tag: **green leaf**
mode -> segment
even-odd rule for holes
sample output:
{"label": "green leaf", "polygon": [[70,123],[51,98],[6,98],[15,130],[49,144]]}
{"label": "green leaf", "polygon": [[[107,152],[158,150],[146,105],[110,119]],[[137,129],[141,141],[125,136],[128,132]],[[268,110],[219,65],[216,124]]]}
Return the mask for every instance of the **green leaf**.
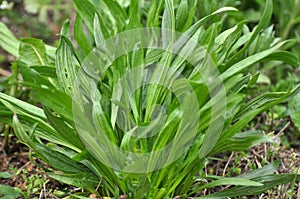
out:
{"label": "green leaf", "polygon": [[124,10],[117,1],[107,0],[103,0],[103,1],[107,6],[107,7],[110,11],[112,16],[114,17],[116,26],[117,26],[118,30],[118,32],[121,32],[123,29],[126,23],[127,18],[126,14]]}
{"label": "green leaf", "polygon": [[257,187],[250,186],[252,187],[246,186],[239,186],[231,188],[211,194],[207,196],[199,197],[196,199],[219,199],[223,198],[241,196],[254,195],[259,194],[272,188],[277,185],[284,184],[295,181],[296,180],[300,180],[300,175],[298,174],[279,174],[275,175],[265,175],[251,179],[259,183],[263,183],[263,186],[255,186]]}
{"label": "green leaf", "polygon": [[20,141],[27,144],[29,141],[29,135],[27,134],[22,126],[19,121],[17,117],[17,114],[14,114],[13,121],[13,127],[15,131],[15,133],[18,138],[19,140],[20,138]]}
{"label": "green leaf", "polygon": [[210,188],[223,185],[232,185],[249,186],[262,186],[263,184],[261,183],[246,179],[236,177],[234,178],[223,178],[216,180],[213,181],[202,186],[196,189],[198,190],[207,189],[205,188]]}
{"label": "green leaf", "polygon": [[295,96],[290,100],[289,99],[288,106],[289,107],[288,111],[294,124],[300,132],[300,93],[299,93]]}
{"label": "green leaf", "polygon": [[96,11],[93,5],[93,4],[89,3],[91,2],[87,0],[86,1],[78,0],[73,0],[74,3],[78,14],[80,15],[82,19],[85,23],[88,29],[92,34],[93,32],[94,16]]}
{"label": "green leaf", "polygon": [[0,179],[3,178],[7,178],[5,179],[10,178],[13,177],[11,176],[13,175],[7,172],[0,172]]}
{"label": "green leaf", "polygon": [[[54,88],[54,85],[47,79],[41,76],[36,70],[32,69],[31,69],[23,63],[19,62],[18,63],[20,70],[20,72],[22,76],[24,81],[30,82],[37,85],[42,86],[44,86],[50,88]],[[39,66],[35,68],[44,68],[44,66]]]}
{"label": "green leaf", "polygon": [[77,162],[63,154],[52,149],[51,147],[35,142],[32,141],[29,146],[37,153],[39,157],[49,165],[58,170],[61,171],[69,173],[78,173],[86,171],[89,171],[85,166]]}
{"label": "green leaf", "polygon": [[69,20],[67,21],[66,21],[61,31],[61,33],[60,44],[56,52],[56,72],[63,91],[64,91],[71,96],[72,94],[73,89],[73,85],[75,82],[78,68],[77,66],[76,57],[75,53],[74,48],[70,40],[71,39],[70,32],[70,24]]}
{"label": "green leaf", "polygon": [[56,116],[47,108],[45,108],[45,112],[51,126],[57,131],[60,136],[64,141],[64,142],[69,143],[74,146],[73,148],[83,149],[84,148],[74,128],[73,128],[61,118]]}
{"label": "green leaf", "polygon": [[105,43],[105,37],[103,33],[102,34],[102,29],[99,17],[97,16],[99,15],[95,15],[94,22],[94,35],[96,46],[99,49],[104,49],[106,48]]}
{"label": "green leaf", "polygon": [[174,9],[173,0],[165,0],[166,8],[163,15],[162,22],[162,36],[163,48],[166,49],[169,45],[173,43],[175,38],[174,32],[175,28],[175,16]]}
{"label": "green leaf", "polygon": [[19,188],[14,188],[9,186],[3,185],[0,184],[0,196],[3,196],[0,198],[5,199],[14,199],[20,197],[21,197],[21,190],[17,189]]}
{"label": "green leaf", "polygon": [[19,57],[19,48],[20,42],[11,32],[4,23],[0,22],[0,47],[1,47],[6,51],[16,57]]}
{"label": "green leaf", "polygon": [[227,151],[241,151],[248,150],[249,148],[261,143],[265,143],[267,142],[271,143],[274,141],[271,137],[258,132],[247,131],[247,132],[238,133],[230,139],[222,139],[222,141],[217,143],[213,150],[210,153],[211,155],[214,154]]}
{"label": "green leaf", "polygon": [[236,116],[238,119],[231,127],[224,131],[223,130],[220,140],[217,142],[222,143],[224,139],[232,138],[236,133],[240,132],[242,128],[252,120],[256,115],[269,108],[277,104],[282,103],[288,100],[288,98],[294,95],[299,92],[300,88],[300,85],[293,90],[289,92],[284,93],[284,92],[267,93],[260,96],[250,101],[248,104],[244,105]]}
{"label": "green leaf", "polygon": [[183,0],[181,1],[180,2],[180,3],[176,13],[176,30],[178,31],[182,31],[187,21],[189,13],[188,4],[187,0]]}
{"label": "green leaf", "polygon": [[[0,93],[0,100],[6,104],[8,104],[4,102],[8,102],[13,106],[9,106],[12,108],[11,111],[19,113],[26,113],[29,115],[35,116],[42,119],[46,119],[46,117],[42,109],[25,102],[22,101],[10,96],[3,93]],[[16,109],[14,108],[12,107],[16,107]]]}
{"label": "green leaf", "polygon": [[69,174],[64,174],[48,173],[49,176],[54,179],[66,184],[72,185],[77,187],[89,189],[93,190],[98,184],[101,181],[97,177],[89,173],[85,172],[77,172],[79,173]]}
{"label": "green leaf", "polygon": [[255,28],[248,41],[244,47],[230,59],[230,60],[226,65],[228,66],[225,68],[228,68],[238,60],[240,59],[240,58],[246,50],[250,47],[253,42],[257,37],[257,36],[262,30],[268,26],[272,15],[273,9],[273,4],[272,0],[267,0],[263,14],[259,23]]}
{"label": "green leaf", "polygon": [[92,49],[92,47],[90,43],[87,38],[86,34],[84,33],[84,29],[82,21],[82,17],[81,19],[80,15],[76,15],[76,17],[74,25],[74,37],[78,45],[79,45],[83,52],[85,56],[89,54]]}
{"label": "green leaf", "polygon": [[[38,86],[34,84],[31,84],[26,82],[22,82],[23,85],[27,85],[33,89],[33,94],[34,98],[40,102],[45,106],[53,110],[62,117],[64,117],[68,122],[73,123],[72,104],[72,100],[70,96],[54,88],[46,88]],[[52,97],[54,96],[60,96],[58,97]]]}
{"label": "green leaf", "polygon": [[44,67],[38,66],[29,66],[29,69],[32,69],[42,76],[47,77],[48,77],[52,78],[57,79],[56,68],[52,66],[42,66]]}
{"label": "green leaf", "polygon": [[284,61],[282,62],[292,65],[290,66],[298,67],[299,65],[298,55],[297,57],[296,54],[286,51],[281,51],[279,52],[275,52],[263,59],[263,61],[271,60]]}
{"label": "green leaf", "polygon": [[285,44],[285,42],[281,42],[273,47],[261,52],[248,57],[235,64],[231,66],[228,70],[221,74],[221,78],[225,80],[226,79],[238,73],[239,73],[247,68],[260,61],[269,56]]}
{"label": "green leaf", "polygon": [[228,12],[236,12],[237,10],[236,8],[230,7],[224,7],[217,10],[211,14],[206,16],[203,18],[199,20],[192,26],[185,31],[184,34],[185,37],[191,37],[198,31],[200,27],[204,24],[210,19],[219,14],[225,13]]}
{"label": "green leaf", "polygon": [[149,9],[147,20],[147,27],[158,27],[160,23],[159,22],[160,18],[160,14],[163,9],[163,8],[165,1],[163,0],[153,0],[151,4],[150,11]]}
{"label": "green leaf", "polygon": [[46,52],[46,48],[45,45],[42,40],[31,38],[24,38],[26,39],[22,39],[21,42],[19,50],[20,60],[30,66],[35,65],[39,65],[44,66],[42,65],[47,65],[48,63]]}
{"label": "green leaf", "polygon": [[129,22],[126,28],[128,31],[128,29],[143,28],[143,25],[141,23],[141,14],[140,7],[141,1],[131,0],[129,10]]}

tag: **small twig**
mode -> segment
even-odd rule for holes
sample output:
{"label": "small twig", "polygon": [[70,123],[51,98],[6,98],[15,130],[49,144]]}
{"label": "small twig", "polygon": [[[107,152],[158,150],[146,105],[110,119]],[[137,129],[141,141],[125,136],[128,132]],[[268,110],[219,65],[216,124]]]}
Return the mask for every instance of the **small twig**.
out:
{"label": "small twig", "polygon": [[289,126],[291,122],[289,120],[288,123],[279,131],[277,135],[279,134],[283,134],[284,132]]}
{"label": "small twig", "polygon": [[227,169],[234,154],[234,152],[232,152],[224,168],[222,176],[225,177],[225,174]]}
{"label": "small twig", "polygon": [[101,183],[102,185],[103,178],[102,176],[95,190],[95,194],[97,192],[100,187]]}
{"label": "small twig", "polygon": [[102,177],[99,182],[93,194],[90,195],[89,198],[98,198],[96,192],[97,194],[98,188],[99,190],[101,183],[102,185],[103,178],[104,177]]}
{"label": "small twig", "polygon": [[258,161],[256,155],[255,157],[255,161],[259,169],[263,167],[262,166],[260,162]]}
{"label": "small twig", "polygon": [[[22,169],[28,166],[31,162],[29,161],[17,170],[16,174],[20,173]],[[13,181],[15,181],[17,176],[14,176]]]}
{"label": "small twig", "polygon": [[291,122],[289,120],[288,123],[276,134],[273,138],[274,141],[279,140],[280,140],[280,135],[281,137],[284,133],[284,132],[289,126]]}
{"label": "small twig", "polygon": [[40,193],[39,198],[40,199],[46,199],[47,198],[46,193],[46,185],[47,184],[43,183],[43,188]]}

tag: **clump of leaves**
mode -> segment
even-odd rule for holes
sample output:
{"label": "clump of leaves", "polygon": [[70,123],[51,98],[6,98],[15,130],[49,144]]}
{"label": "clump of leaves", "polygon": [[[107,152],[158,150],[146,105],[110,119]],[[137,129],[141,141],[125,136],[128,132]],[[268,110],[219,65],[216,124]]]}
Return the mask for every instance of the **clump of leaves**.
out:
{"label": "clump of leaves", "polygon": [[287,174],[273,175],[278,166],[276,162],[248,174],[235,177],[206,176],[203,171],[206,158],[223,151],[240,151],[262,142],[272,141],[270,137],[256,131],[243,132],[243,128],[259,113],[279,103],[285,102],[300,89],[299,86],[285,92],[277,92],[265,93],[247,101],[247,89],[257,82],[260,73],[250,74],[249,68],[259,62],[271,60],[280,60],[296,66],[299,62],[294,54],[278,50],[287,43],[275,39],[256,49],[252,42],[264,37],[261,33],[267,27],[272,14],[272,1],[268,0],[260,22],[252,31],[247,26],[247,21],[241,21],[235,26],[228,29],[221,22],[228,17],[225,13],[238,12],[234,7],[223,7],[194,22],[194,12],[198,4],[196,0],[179,2],[154,0],[149,7],[144,7],[143,1],[132,1],[128,4],[124,4],[119,1],[89,1],[73,0],[77,10],[73,35],[78,45],[73,45],[70,30],[70,21],[65,22],[61,32],[60,44],[57,49],[46,45],[40,40],[30,38],[18,40],[1,23],[0,36],[0,45],[18,58],[16,62],[24,81],[14,83],[32,89],[33,99],[42,104],[41,108],[1,93],[0,115],[6,123],[12,124],[19,139],[33,150],[39,157],[54,169],[47,174],[53,178],[103,196],[126,196],[130,198],[171,198],[177,196],[185,197],[197,194],[207,188],[224,185],[234,185],[228,189],[200,198],[219,198],[258,194],[276,185],[293,181],[300,178],[298,174]]}

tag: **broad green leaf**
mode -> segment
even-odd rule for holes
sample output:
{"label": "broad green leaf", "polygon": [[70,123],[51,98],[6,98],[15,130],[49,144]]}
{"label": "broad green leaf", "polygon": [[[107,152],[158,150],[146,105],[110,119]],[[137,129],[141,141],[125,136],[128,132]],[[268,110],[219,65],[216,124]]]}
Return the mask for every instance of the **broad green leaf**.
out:
{"label": "broad green leaf", "polygon": [[280,52],[275,52],[263,59],[263,61],[271,60],[284,61],[282,62],[292,65],[290,66],[298,67],[299,65],[299,61],[297,56],[296,55],[296,54],[286,51],[278,51]]}
{"label": "broad green leaf", "polygon": [[227,151],[241,151],[246,150],[252,147],[261,143],[265,143],[267,142],[272,143],[274,140],[270,137],[261,133],[257,132],[252,132],[251,131],[247,132],[237,133],[233,138],[229,139],[222,139],[222,141],[218,142],[214,148],[210,153],[210,155],[219,153]]}
{"label": "broad green leaf", "polygon": [[[30,83],[24,82],[21,84],[31,87],[33,91],[33,97],[40,102],[45,106],[53,110],[67,121],[71,123],[72,124],[73,123],[72,104],[72,100],[70,96],[60,91],[53,88],[44,88]],[[52,97],[54,96],[60,96],[58,97]]]}
{"label": "broad green leaf", "polygon": [[163,0],[153,0],[151,4],[150,11],[149,9],[147,20],[147,27],[158,27],[160,23],[159,22],[160,18],[160,14],[163,9],[165,1]]}
{"label": "broad green leaf", "polygon": [[290,100],[289,100],[288,104],[289,108],[288,110],[290,114],[292,120],[294,124],[300,132],[300,93],[299,93],[295,96]]}
{"label": "broad green leaf", "polygon": [[[23,63],[19,62],[18,63],[20,70],[20,72],[22,76],[24,81],[30,82],[37,85],[46,87],[50,88],[54,88],[54,85],[47,79],[41,76],[36,70],[32,69],[31,69]],[[35,68],[43,68],[47,66],[45,66],[39,66]],[[55,72],[55,67],[54,69],[53,67],[54,71],[51,72]]]}
{"label": "broad green leaf", "polygon": [[283,42],[278,44],[273,47],[259,53],[253,55],[244,59],[237,63],[233,65],[227,70],[223,73],[221,74],[221,78],[225,80],[226,79],[236,74],[241,72],[254,64],[260,61],[269,56],[285,44],[285,42]]}
{"label": "broad green leaf", "polygon": [[58,170],[61,171],[69,173],[73,173],[88,172],[89,170],[83,165],[75,161],[68,157],[64,154],[58,152],[45,145],[33,141],[30,145],[31,148],[37,153],[39,157],[49,165]]}
{"label": "broad green leaf", "polygon": [[9,53],[16,57],[19,57],[19,48],[20,42],[11,32],[4,23],[0,22],[0,47],[7,51]]}
{"label": "broad green leaf", "polygon": [[67,94],[72,95],[73,87],[73,85],[76,79],[77,71],[78,70],[74,48],[70,40],[71,39],[70,32],[70,22],[66,21],[61,31],[60,45],[59,46],[56,52],[56,72],[63,91],[65,91]]}
{"label": "broad green leaf", "polygon": [[83,52],[85,56],[89,54],[92,49],[92,47],[85,33],[84,34],[84,29],[82,21],[82,17],[81,19],[80,15],[76,15],[76,17],[74,25],[74,37],[78,45],[79,45]]}
{"label": "broad green leaf", "polygon": [[16,135],[20,141],[27,144],[29,141],[29,135],[27,134],[22,126],[19,121],[16,114],[14,114],[13,121],[13,127]]}
{"label": "broad green leaf", "polygon": [[232,185],[249,186],[262,186],[263,184],[258,182],[242,178],[234,177],[236,178],[231,178],[227,177],[229,178],[223,178],[216,180],[213,181],[202,186],[196,189],[198,190],[207,189],[205,188],[210,188],[223,185]]}
{"label": "broad green leaf", "polygon": [[[10,96],[3,93],[0,93],[0,99],[2,102],[8,102],[13,106],[17,108],[12,110],[10,111],[17,112],[17,110],[16,109],[20,110],[20,112],[24,112],[30,115],[35,116],[42,119],[46,119],[46,117],[42,109],[27,103]],[[8,103],[4,103],[6,104]]]}
{"label": "broad green leaf", "polygon": [[3,178],[1,179],[6,178],[11,178],[12,176],[13,175],[7,172],[0,172],[0,179]]}
{"label": "broad green leaf", "polygon": [[13,199],[21,197],[21,190],[17,188],[12,187],[5,185],[0,184],[0,195],[2,199]]}
{"label": "broad green leaf", "polygon": [[143,26],[141,22],[141,17],[140,4],[142,3],[141,1],[131,0],[130,0],[129,15],[129,22],[126,28],[127,30],[130,29],[138,28],[142,28]]}
{"label": "broad green leaf", "polygon": [[95,15],[94,22],[94,35],[96,46],[99,49],[105,49],[106,47],[105,41],[105,37],[103,33],[102,34],[102,29],[99,17],[97,16],[99,15]]}
{"label": "broad green leaf", "polygon": [[88,29],[92,34],[93,32],[94,16],[96,11],[95,10],[94,6],[88,0],[84,1],[80,0],[73,0],[74,3],[78,14],[80,15],[82,19],[85,23]]}
{"label": "broad green leaf", "polygon": [[180,1],[180,3],[176,13],[176,30],[178,31],[182,31],[184,28],[188,18],[189,13],[188,2],[187,0],[184,0]]}
{"label": "broad green leaf", "polygon": [[165,0],[165,9],[162,20],[162,38],[163,48],[166,49],[169,45],[173,43],[175,35],[174,36],[175,24],[175,16],[174,9],[173,0]]}
{"label": "broad green leaf", "polygon": [[245,196],[250,195],[254,195],[259,194],[281,184],[285,184],[291,182],[295,180],[300,180],[300,175],[298,174],[279,174],[275,175],[264,175],[251,179],[259,183],[263,183],[263,186],[252,187],[246,186],[239,186],[227,189],[211,194],[207,196],[199,197],[196,199],[219,199],[227,197]]}
{"label": "broad green leaf", "polygon": [[202,158],[206,157],[206,156],[213,148],[217,142],[222,132],[223,131],[219,129],[222,129],[224,124],[224,118],[220,117],[221,118],[215,118],[211,121],[211,128],[208,129],[205,136],[204,140],[199,152],[199,157]]}
{"label": "broad green leaf", "polygon": [[42,76],[47,77],[48,77],[52,78],[57,79],[56,68],[52,66],[42,66],[44,67],[38,66],[29,66],[29,69],[32,69]]}
{"label": "broad green leaf", "polygon": [[55,129],[64,141],[64,142],[69,143],[74,146],[73,148],[83,149],[85,147],[83,147],[79,137],[78,136],[74,128],[72,128],[69,124],[62,120],[62,118],[55,116],[53,113],[52,114],[48,108],[45,108],[45,113],[51,126]]}
{"label": "broad green leaf", "polygon": [[66,184],[72,185],[78,187],[94,190],[92,189],[95,189],[100,181],[97,177],[89,173],[85,172],[76,172],[78,173],[66,174],[48,173],[49,176],[54,179]]}
{"label": "broad green leaf", "polygon": [[124,10],[117,1],[107,0],[103,0],[103,1],[107,6],[107,7],[110,11],[116,22],[115,22],[118,29],[118,32],[121,32],[126,24],[127,17],[125,12]]}
{"label": "broad green leaf", "polygon": [[42,65],[47,65],[48,63],[46,52],[46,48],[45,45],[42,40],[30,38],[26,38],[21,40],[20,46],[19,50],[20,60],[30,66],[35,65],[39,65],[44,66]]}
{"label": "broad green leaf", "polygon": [[220,144],[224,139],[230,138],[236,134],[236,133],[240,132],[242,128],[252,120],[255,116],[268,108],[272,107],[276,104],[282,103],[288,100],[288,98],[294,95],[299,92],[300,88],[300,85],[293,90],[289,92],[285,93],[267,93],[260,96],[251,101],[244,107],[241,110],[238,114],[238,121],[237,121],[229,128],[223,132],[220,141],[219,139]]}
{"label": "broad green leaf", "polygon": [[257,37],[260,32],[269,25],[270,20],[272,15],[273,9],[273,4],[272,0],[267,0],[266,3],[264,11],[261,19],[259,23],[255,28],[249,40],[243,48],[231,58],[229,62],[226,64],[227,66],[226,68],[230,67],[232,64],[236,62],[236,60],[240,59],[240,58],[245,51],[249,48],[252,43]]}
{"label": "broad green leaf", "polygon": [[275,173],[278,168],[280,164],[280,160],[275,160],[275,161],[261,168],[257,169],[254,170],[248,173],[240,175],[239,177],[249,179],[251,179],[265,175],[270,175]]}
{"label": "broad green leaf", "polygon": [[211,14],[203,18],[198,21],[184,32],[184,36],[187,37],[192,37],[199,29],[202,25],[203,25],[213,17],[219,14],[220,14],[228,12],[236,12],[237,10],[236,8],[230,7],[224,7],[217,10]]}

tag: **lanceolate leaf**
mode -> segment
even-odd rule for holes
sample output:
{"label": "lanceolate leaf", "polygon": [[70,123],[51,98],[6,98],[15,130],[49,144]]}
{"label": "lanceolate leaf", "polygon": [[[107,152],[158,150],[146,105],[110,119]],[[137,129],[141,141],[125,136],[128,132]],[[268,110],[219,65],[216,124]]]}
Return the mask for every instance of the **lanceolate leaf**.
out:
{"label": "lanceolate leaf", "polygon": [[288,103],[289,107],[289,112],[292,120],[294,124],[298,129],[300,132],[300,93],[299,93],[291,99]]}
{"label": "lanceolate leaf", "polygon": [[253,181],[241,178],[223,178],[216,180],[212,182],[202,186],[197,189],[200,190],[207,188],[210,188],[223,185],[232,185],[249,186],[262,186],[263,184]]}
{"label": "lanceolate leaf", "polygon": [[35,39],[31,38],[21,39],[20,49],[19,50],[20,60],[30,66],[35,65],[41,65],[39,66],[47,65],[48,63],[46,52],[46,48],[45,45],[42,40]]}
{"label": "lanceolate leaf", "polygon": [[92,34],[93,32],[93,26],[95,11],[96,13],[94,6],[88,0],[84,1],[80,0],[73,0],[74,3],[77,11],[78,12],[85,23],[88,29]]}
{"label": "lanceolate leaf", "polygon": [[181,0],[176,15],[176,30],[180,31],[184,28],[188,18],[189,13],[189,9],[188,2],[187,0]]}
{"label": "lanceolate leaf", "polygon": [[283,42],[276,45],[275,46],[264,51],[253,55],[247,58],[246,58],[239,62],[233,65],[226,71],[222,74],[221,73],[221,78],[225,80],[226,79],[246,69],[259,61],[260,61],[269,56],[277,50],[284,45],[285,42]]}
{"label": "lanceolate leaf", "polygon": [[267,0],[266,3],[264,11],[261,19],[259,23],[255,28],[249,40],[245,46],[237,53],[234,55],[226,65],[229,67],[239,59],[240,59],[240,56],[249,48],[252,43],[257,37],[257,36],[263,29],[267,27],[270,21],[272,15],[273,9],[273,4],[272,0]]}
{"label": "lanceolate leaf", "polygon": [[276,175],[265,175],[251,179],[255,181],[263,184],[263,186],[252,187],[246,186],[239,186],[221,191],[215,193],[207,196],[199,197],[197,198],[200,199],[222,199],[225,197],[232,197],[239,196],[243,195],[243,196],[260,194],[261,193],[268,190],[277,185],[291,182],[295,180],[300,180],[300,175],[298,174],[280,174]]}
{"label": "lanceolate leaf", "polygon": [[273,53],[264,59],[263,61],[269,60],[273,60],[284,61],[282,62],[292,65],[290,66],[298,67],[299,65],[299,61],[297,56],[293,53],[286,51],[281,51]]}
{"label": "lanceolate leaf", "polygon": [[63,92],[64,90],[67,94],[72,95],[73,85],[76,79],[77,70],[78,70],[75,54],[73,46],[70,40],[71,39],[70,34],[70,22],[66,21],[61,31],[61,35],[60,44],[56,52],[56,70],[59,82],[60,82]]}
{"label": "lanceolate leaf", "polygon": [[155,27],[159,26],[159,17],[161,12],[162,12],[165,1],[163,0],[153,0],[151,4],[151,7],[148,13],[147,22],[147,26],[150,27]]}
{"label": "lanceolate leaf", "polygon": [[97,177],[87,172],[76,172],[78,173],[66,174],[48,173],[49,176],[54,179],[64,183],[78,187],[86,188],[89,189],[96,188],[100,181]]}
{"label": "lanceolate leaf", "polygon": [[19,48],[20,42],[11,32],[6,26],[4,23],[0,22],[0,47],[7,51],[9,53],[15,56],[15,57],[19,57]]}
{"label": "lanceolate leaf", "polygon": [[80,15],[76,15],[76,17],[74,25],[74,37],[76,41],[82,50],[85,56],[92,50],[92,47],[88,39],[86,34],[84,33],[84,29],[82,21],[82,17],[81,19]]}
{"label": "lanceolate leaf", "polygon": [[118,26],[118,32],[121,32],[123,29],[126,23],[127,18],[126,14],[122,8],[117,1],[107,0],[103,0],[107,7],[110,11],[116,22],[115,21],[117,28]]}
{"label": "lanceolate leaf", "polygon": [[[0,93],[0,100],[3,101],[3,100],[10,103],[15,107],[18,107],[16,108],[24,111],[25,112],[33,116],[35,116],[42,119],[46,119],[46,117],[42,109],[27,103],[12,97],[7,95],[3,93]],[[16,112],[15,110],[14,112]]]}

